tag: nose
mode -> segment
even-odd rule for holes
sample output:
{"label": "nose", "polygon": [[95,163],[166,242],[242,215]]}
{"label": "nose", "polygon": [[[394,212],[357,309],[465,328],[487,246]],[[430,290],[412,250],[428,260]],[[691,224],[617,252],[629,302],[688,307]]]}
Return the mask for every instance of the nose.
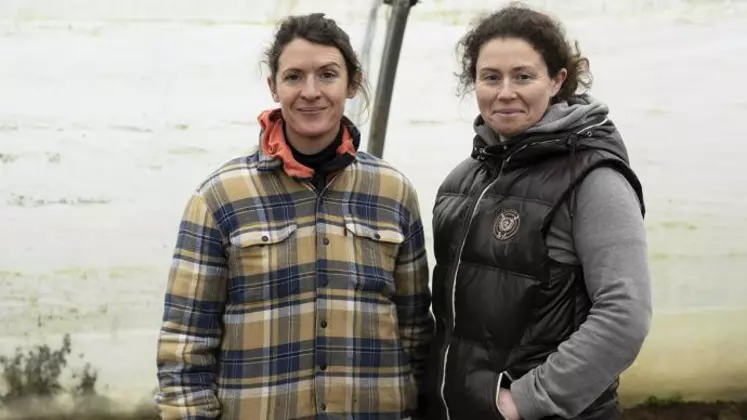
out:
{"label": "nose", "polygon": [[318,98],[320,95],[320,91],[319,91],[316,78],[312,76],[306,78],[303,87],[302,86],[301,94],[304,99],[311,100]]}
{"label": "nose", "polygon": [[500,84],[498,92],[497,99],[503,101],[508,101],[512,100],[516,98],[516,92],[512,83],[509,78],[505,78]]}

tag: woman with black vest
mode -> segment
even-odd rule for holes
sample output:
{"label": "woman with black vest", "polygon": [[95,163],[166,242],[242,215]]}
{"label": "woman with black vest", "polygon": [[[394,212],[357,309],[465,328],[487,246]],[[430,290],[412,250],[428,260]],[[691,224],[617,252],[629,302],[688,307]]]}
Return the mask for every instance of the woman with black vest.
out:
{"label": "woman with black vest", "polygon": [[437,334],[427,367],[430,418],[451,420],[474,419],[616,419],[621,415],[617,400],[618,376],[633,363],[648,332],[651,318],[650,280],[643,218],[644,208],[641,184],[630,166],[621,136],[608,115],[608,107],[580,90],[590,86],[589,63],[566,39],[563,27],[549,16],[522,6],[510,5],[483,19],[460,40],[463,88],[474,90],[480,114],[475,121],[472,154],[447,176],[437,193],[433,219],[436,263],[433,280],[433,310],[437,320]]}

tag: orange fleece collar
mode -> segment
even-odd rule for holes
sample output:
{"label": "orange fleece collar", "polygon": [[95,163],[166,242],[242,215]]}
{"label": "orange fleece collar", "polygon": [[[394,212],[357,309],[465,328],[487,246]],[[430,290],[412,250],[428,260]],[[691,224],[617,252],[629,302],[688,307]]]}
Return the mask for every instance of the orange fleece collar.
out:
{"label": "orange fleece collar", "polygon": [[[305,179],[312,178],[314,171],[298,162],[294,157],[283,132],[283,120],[280,108],[263,111],[257,118],[261,128],[261,135],[260,146],[262,151],[268,158],[281,160],[283,164],[284,171],[290,176],[301,179]],[[342,138],[342,143],[337,150],[337,155],[350,154],[355,156],[356,150],[350,131],[346,124],[342,124],[343,133]]]}

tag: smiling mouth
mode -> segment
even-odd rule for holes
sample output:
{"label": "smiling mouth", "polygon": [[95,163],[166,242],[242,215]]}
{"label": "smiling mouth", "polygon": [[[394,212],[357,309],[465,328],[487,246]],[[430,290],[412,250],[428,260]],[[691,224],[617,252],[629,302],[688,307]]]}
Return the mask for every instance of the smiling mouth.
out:
{"label": "smiling mouth", "polygon": [[298,111],[302,113],[309,113],[311,114],[320,112],[326,109],[326,107],[301,107],[303,108],[298,108]]}

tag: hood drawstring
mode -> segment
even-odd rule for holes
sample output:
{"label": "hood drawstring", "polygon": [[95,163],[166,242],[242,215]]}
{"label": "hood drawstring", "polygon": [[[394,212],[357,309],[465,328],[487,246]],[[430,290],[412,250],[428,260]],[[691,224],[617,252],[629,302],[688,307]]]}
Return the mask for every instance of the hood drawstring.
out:
{"label": "hood drawstring", "polygon": [[570,157],[569,162],[571,170],[571,185],[572,187],[570,193],[571,195],[568,201],[568,208],[571,224],[572,227],[574,217],[577,210],[577,203],[576,166],[576,158],[575,154],[578,141],[578,135],[575,133],[571,133],[566,140],[566,144],[570,149]]}
{"label": "hood drawstring", "polygon": [[572,186],[570,193],[571,195],[568,201],[569,211],[569,215],[572,223],[577,210],[577,192],[578,186],[576,182],[577,177],[576,170],[576,151],[580,135],[581,136],[589,138],[594,137],[594,131],[591,130],[569,134],[566,140],[566,145],[570,150],[570,156],[569,163],[571,171],[571,178],[570,182]]}

